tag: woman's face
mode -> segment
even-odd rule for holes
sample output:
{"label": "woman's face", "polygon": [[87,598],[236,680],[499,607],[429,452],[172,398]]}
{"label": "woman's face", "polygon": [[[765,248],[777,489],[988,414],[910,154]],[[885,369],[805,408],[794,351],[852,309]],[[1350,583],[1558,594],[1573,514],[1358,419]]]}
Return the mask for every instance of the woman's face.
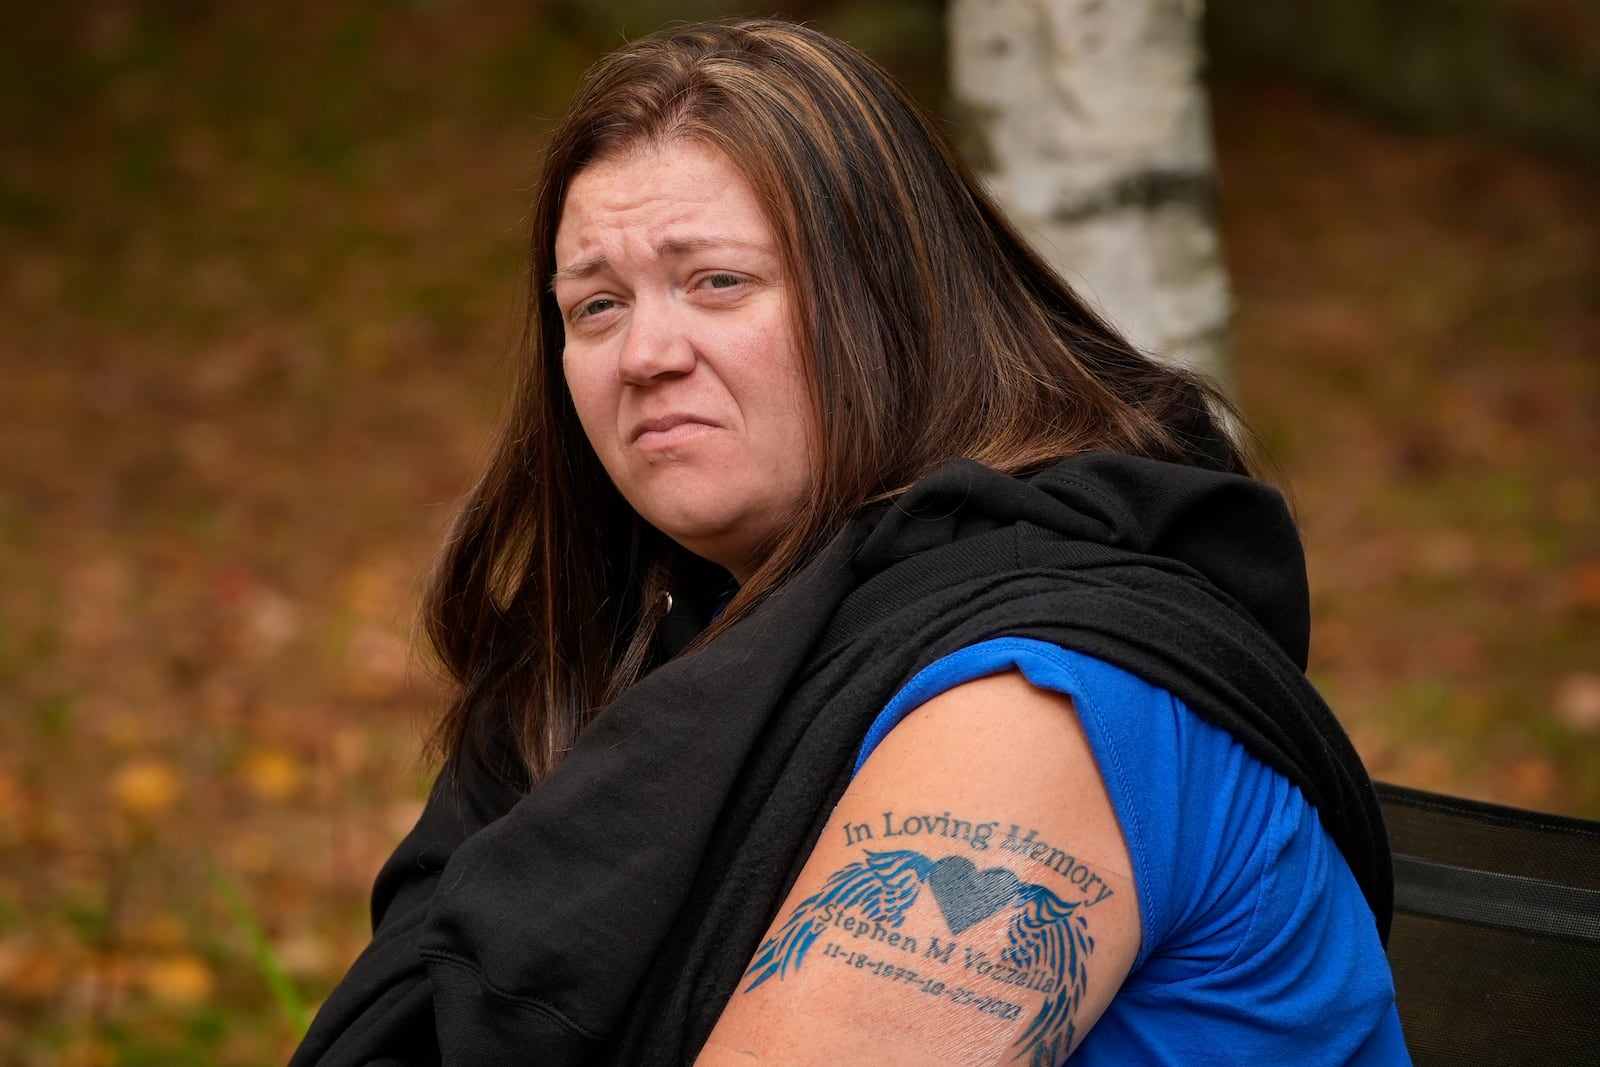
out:
{"label": "woman's face", "polygon": [[565,329],[563,364],[566,383],[589,442],[620,492],[641,517],[691,551],[727,568],[742,582],[759,565],[761,548],[790,520],[811,487],[817,459],[813,413],[791,326],[790,296],[771,229],[752,190],[723,152],[697,141],[680,140],[606,156],[580,171],[570,184],[555,239],[554,291]]}

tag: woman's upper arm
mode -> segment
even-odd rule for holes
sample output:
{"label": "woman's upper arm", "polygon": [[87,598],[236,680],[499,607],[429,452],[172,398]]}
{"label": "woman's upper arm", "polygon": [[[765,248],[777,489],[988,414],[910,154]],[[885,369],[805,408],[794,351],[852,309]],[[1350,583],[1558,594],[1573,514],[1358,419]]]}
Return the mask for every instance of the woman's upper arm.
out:
{"label": "woman's upper arm", "polygon": [[1140,919],[1129,857],[1115,813],[1069,697],[1034,687],[1015,671],[967,682],[931,699],[890,733],[847,789],[702,1053],[699,1064],[767,1062],[797,1065],[865,1061],[888,1063],[1059,1063],[1097,1020],[1126,976],[1140,945]]}

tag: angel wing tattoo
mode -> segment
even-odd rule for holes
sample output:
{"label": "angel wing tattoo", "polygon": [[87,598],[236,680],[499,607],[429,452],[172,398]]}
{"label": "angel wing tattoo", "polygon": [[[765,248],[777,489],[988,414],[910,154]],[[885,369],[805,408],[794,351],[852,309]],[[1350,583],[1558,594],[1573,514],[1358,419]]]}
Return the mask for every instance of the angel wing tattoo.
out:
{"label": "angel wing tattoo", "polygon": [[[1000,960],[1016,974],[1046,974],[1052,979],[1044,1004],[1014,1044],[1014,1061],[1026,1057],[1031,1067],[1053,1067],[1065,1058],[1075,1038],[1075,1012],[1087,989],[1086,962],[1095,947],[1079,902],[1067,902],[1043,886],[1022,882],[1007,868],[995,867],[980,871],[966,857],[952,856],[936,860],[914,851],[867,852],[865,859],[847,865],[830,876],[822,889],[797,905],[777,933],[762,943],[745,975],[745,993],[801,967],[810,948],[829,925],[830,917],[847,910],[856,917],[894,928],[902,925],[905,914],[927,886],[952,934],[958,934],[1003,909],[1012,910]],[[985,955],[969,953],[965,969]]]}
{"label": "angel wing tattoo", "polygon": [[926,881],[936,862],[914,851],[879,852],[868,852],[866,860],[852,863],[831,875],[822,890],[800,902],[777,935],[763,943],[745,977],[755,976],[744,992],[748,992],[776,975],[781,981],[791,966],[798,970],[807,952],[827,924],[816,915],[829,905],[857,910],[862,917],[896,927],[902,924],[904,910],[918,899],[921,883]]}
{"label": "angel wing tattoo", "polygon": [[1041,886],[1028,884],[1020,887],[1017,911],[1007,932],[1008,944],[1001,957],[1023,971],[1039,969],[1061,977],[1061,984],[1045,1001],[1040,1010],[1013,1047],[1020,1049],[1018,1056],[1030,1052],[1030,1067],[1052,1067],[1065,1059],[1075,1038],[1075,1011],[1087,988],[1085,961],[1095,947],[1077,903],[1065,902]]}

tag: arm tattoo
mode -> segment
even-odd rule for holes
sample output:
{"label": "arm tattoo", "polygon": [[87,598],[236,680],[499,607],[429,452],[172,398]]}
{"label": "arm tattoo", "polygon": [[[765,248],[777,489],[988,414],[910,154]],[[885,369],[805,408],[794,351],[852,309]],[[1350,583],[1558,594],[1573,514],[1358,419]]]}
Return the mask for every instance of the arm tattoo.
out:
{"label": "arm tattoo", "polygon": [[[1005,1018],[1020,1018],[1022,1007],[1003,999],[1008,987],[1045,994],[1042,1007],[1013,1045],[1015,1061],[1025,1058],[1032,1067],[1050,1067],[1064,1059],[1074,1040],[1076,1010],[1087,988],[1086,962],[1095,947],[1083,912],[1113,892],[1102,884],[1082,900],[1068,901],[1044,886],[1022,882],[1009,867],[996,866],[981,870],[963,855],[935,859],[913,850],[872,852],[833,873],[820,891],[800,902],[780,929],[760,946],[747,973],[746,993],[803,965],[809,949],[826,934],[822,955],[891,981],[910,983],[928,994]],[[918,937],[900,931],[907,911],[920,898],[926,887],[951,937]],[[986,950],[955,940],[969,928],[1000,912],[1009,915],[1004,946],[995,959]]]}

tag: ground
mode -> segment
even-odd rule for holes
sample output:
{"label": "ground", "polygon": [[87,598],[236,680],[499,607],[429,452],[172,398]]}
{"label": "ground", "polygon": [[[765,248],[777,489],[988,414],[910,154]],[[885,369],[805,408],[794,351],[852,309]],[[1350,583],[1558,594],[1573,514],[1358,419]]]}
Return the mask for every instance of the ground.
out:
{"label": "ground", "polygon": [[[0,455],[7,457],[0,530],[0,1064],[279,1064],[292,1048],[304,1008],[323,996],[365,940],[365,897],[378,864],[413,819],[429,775],[418,744],[443,694],[413,633],[417,595],[450,513],[483,457],[507,380],[520,296],[520,236],[543,125],[593,48],[483,6],[417,6],[405,21],[329,20],[301,51],[262,47],[263,28],[142,23],[111,4],[96,18],[40,24],[23,44],[51,62],[0,64],[0,119],[32,149],[0,158]],[[1600,819],[1600,505],[1595,478],[1600,439],[1600,175],[1490,140],[1392,131],[1289,88],[1228,86],[1216,93],[1224,237],[1239,306],[1233,337],[1243,404],[1296,503],[1308,545],[1315,614],[1313,672],[1379,778]]]}

